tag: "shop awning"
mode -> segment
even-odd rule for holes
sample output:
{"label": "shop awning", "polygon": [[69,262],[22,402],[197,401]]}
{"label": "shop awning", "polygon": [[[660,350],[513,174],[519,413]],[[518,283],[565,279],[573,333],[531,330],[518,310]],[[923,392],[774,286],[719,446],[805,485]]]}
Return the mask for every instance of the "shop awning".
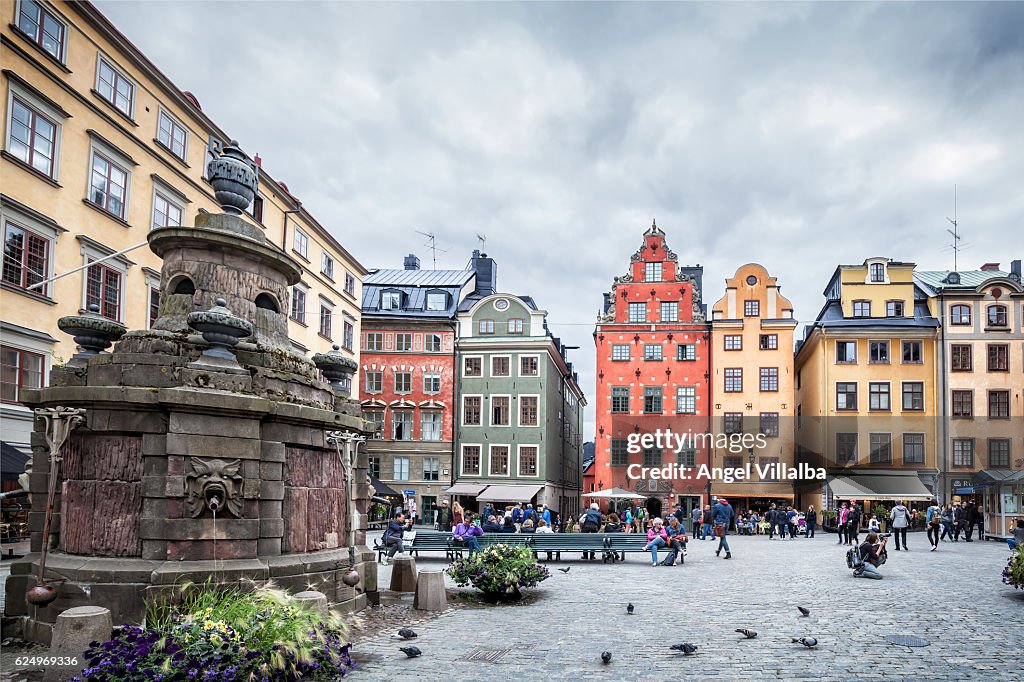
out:
{"label": "shop awning", "polygon": [[924,485],[915,472],[902,472],[894,471],[882,473],[878,472],[870,474],[852,474],[845,476],[836,476],[827,482],[834,497],[843,500],[851,499],[860,500],[931,500],[935,497]]}
{"label": "shop awning", "polygon": [[442,493],[446,495],[462,495],[474,497],[476,496],[488,486],[486,484],[462,482],[455,484]]}
{"label": "shop awning", "polygon": [[396,491],[375,477],[371,477],[371,484],[375,490],[377,495],[385,497],[402,497],[402,494]]}
{"label": "shop awning", "polygon": [[1008,470],[990,469],[978,472],[972,481],[975,487],[987,484],[990,485],[994,483],[1001,484],[1014,484],[1024,482],[1024,470]]}
{"label": "shop awning", "polygon": [[583,494],[582,498],[603,499],[643,499],[647,497],[646,495],[619,488],[612,488],[610,489]]}
{"label": "shop awning", "polygon": [[16,481],[24,469],[29,456],[7,442],[0,442],[0,470],[2,470],[2,480],[7,480]]}
{"label": "shop awning", "polygon": [[531,500],[544,486],[541,484],[518,485],[510,484],[504,485],[491,485],[483,492],[477,495],[477,501],[496,501],[523,502]]}

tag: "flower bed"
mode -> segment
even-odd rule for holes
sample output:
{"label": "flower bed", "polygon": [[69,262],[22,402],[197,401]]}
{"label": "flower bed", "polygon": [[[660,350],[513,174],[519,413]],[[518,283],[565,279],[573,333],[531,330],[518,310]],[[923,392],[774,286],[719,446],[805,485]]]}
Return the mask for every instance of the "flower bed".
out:
{"label": "flower bed", "polygon": [[446,571],[459,586],[471,585],[483,593],[485,598],[494,601],[500,600],[520,599],[522,589],[536,586],[550,576],[548,568],[537,563],[530,549],[501,544],[496,544],[476,552],[471,556],[454,561]]}
{"label": "flower bed", "polygon": [[207,587],[189,590],[181,603],[173,606],[159,604],[151,606],[145,626],[123,625],[109,642],[92,644],[84,656],[89,665],[74,682],[165,682],[221,680],[241,680],[267,682],[298,680],[335,680],[349,672],[353,666],[340,617],[334,614],[325,616],[298,605],[285,592],[263,586],[248,592]]}
{"label": "flower bed", "polygon": [[1006,584],[1011,585],[1017,589],[1024,589],[1024,546],[1018,546],[1011,554],[1010,558],[1002,574],[1002,581]]}

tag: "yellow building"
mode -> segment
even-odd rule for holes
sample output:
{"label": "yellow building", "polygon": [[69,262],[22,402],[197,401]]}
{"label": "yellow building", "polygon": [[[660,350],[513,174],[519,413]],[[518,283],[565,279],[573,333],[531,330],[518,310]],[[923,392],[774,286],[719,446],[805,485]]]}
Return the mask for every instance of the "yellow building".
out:
{"label": "yellow building", "polygon": [[871,258],[858,265],[839,265],[824,291],[826,304],[808,329],[796,353],[797,458],[815,467],[825,467],[829,475],[827,486],[812,484],[801,486],[802,503],[834,507],[843,500],[891,500],[926,501],[937,488],[936,418],[938,408],[936,346],[939,324],[928,308],[926,295],[914,284],[914,263],[895,262],[886,258]]}
{"label": "yellow building", "polygon": [[[765,436],[766,447],[749,449],[739,453],[716,447],[714,454],[714,467],[740,468],[747,465],[776,463],[790,467],[794,464],[794,444],[795,386],[792,354],[796,322],[791,302],[781,295],[777,280],[760,264],[750,263],[740,267],[732,278],[726,279],[726,294],[714,304],[712,311],[712,413],[717,431],[759,433]],[[785,480],[760,479],[755,471],[752,481],[728,483],[713,481],[712,494],[727,498],[737,510],[753,509],[763,513],[771,503],[793,504],[794,482]]]}
{"label": "yellow building", "polygon": [[[232,138],[205,115],[196,96],[179,89],[88,2],[46,2],[39,0],[1,0],[4,140],[0,160],[0,221],[5,241],[0,297],[2,360],[2,429],[4,442],[26,451],[32,416],[18,402],[20,390],[45,384],[51,365],[66,362],[76,350],[70,338],[57,330],[57,319],[98,305],[101,314],[135,329],[149,327],[158,310],[160,261],[146,246],[147,231],[156,226],[193,224],[199,212],[220,210],[205,175],[209,140],[226,142]],[[289,334],[297,351],[322,352],[339,343],[347,356],[357,360],[362,275],[367,271],[301,204],[286,186],[260,171],[260,194],[246,217],[274,243],[304,265],[302,280],[292,291]]]}
{"label": "yellow building", "polygon": [[972,499],[984,508],[986,533],[1008,536],[1013,522],[1024,513],[1024,342],[1024,289],[1021,284],[1021,261],[1016,259],[1006,273],[995,263],[986,264],[979,270],[956,271],[917,271],[914,276],[919,287],[928,295],[929,312],[941,322],[939,350],[941,423],[939,436],[940,486],[944,500]]}

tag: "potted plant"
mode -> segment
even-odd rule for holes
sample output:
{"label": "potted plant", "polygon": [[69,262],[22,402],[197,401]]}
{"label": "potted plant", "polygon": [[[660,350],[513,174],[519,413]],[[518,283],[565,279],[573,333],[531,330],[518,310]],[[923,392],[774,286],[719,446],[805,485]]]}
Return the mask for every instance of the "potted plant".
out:
{"label": "potted plant", "polygon": [[522,596],[521,589],[535,586],[550,576],[548,568],[537,563],[530,548],[501,544],[497,544],[478,551],[467,557],[455,561],[445,570],[459,586],[471,585],[482,592],[485,600],[490,602],[519,600]]}
{"label": "potted plant", "polygon": [[837,528],[837,512],[834,510],[823,510],[821,513],[821,521],[823,529],[827,532],[836,532]]}
{"label": "potted plant", "polygon": [[1016,589],[1024,589],[1024,546],[1018,546],[1011,554],[1006,567],[1002,570],[1002,582],[1012,586]]}
{"label": "potted plant", "polygon": [[881,504],[877,504],[872,512],[876,517],[879,522],[882,532],[888,532],[889,517],[886,508]]}

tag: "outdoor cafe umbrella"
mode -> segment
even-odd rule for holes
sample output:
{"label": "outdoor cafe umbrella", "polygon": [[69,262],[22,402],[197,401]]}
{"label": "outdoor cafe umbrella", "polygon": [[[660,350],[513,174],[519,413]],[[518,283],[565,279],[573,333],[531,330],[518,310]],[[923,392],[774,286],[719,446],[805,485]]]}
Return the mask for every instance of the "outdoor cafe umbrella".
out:
{"label": "outdoor cafe umbrella", "polygon": [[587,497],[597,499],[642,499],[647,496],[619,488],[611,488],[611,489],[588,493],[583,494],[582,497]]}

